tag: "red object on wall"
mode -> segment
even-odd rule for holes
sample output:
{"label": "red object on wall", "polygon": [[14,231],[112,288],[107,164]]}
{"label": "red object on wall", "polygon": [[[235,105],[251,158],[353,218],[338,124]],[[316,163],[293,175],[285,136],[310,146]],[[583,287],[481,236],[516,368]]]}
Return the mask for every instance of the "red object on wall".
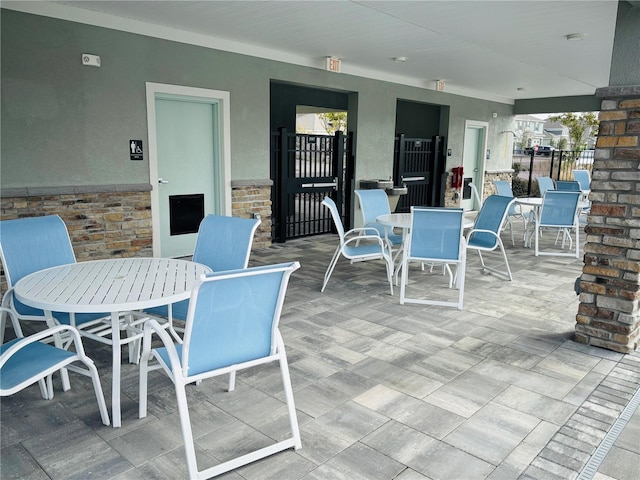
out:
{"label": "red object on wall", "polygon": [[452,188],[455,189],[460,189],[462,188],[463,180],[463,168],[464,167],[460,166],[458,167],[454,167],[452,170]]}

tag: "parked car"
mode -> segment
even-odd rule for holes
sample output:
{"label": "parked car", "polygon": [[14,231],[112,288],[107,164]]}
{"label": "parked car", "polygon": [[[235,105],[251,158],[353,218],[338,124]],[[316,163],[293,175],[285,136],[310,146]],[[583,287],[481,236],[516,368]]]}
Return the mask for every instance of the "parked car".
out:
{"label": "parked car", "polygon": [[544,146],[540,145],[542,146],[538,146],[537,155],[541,155],[550,156],[555,149],[554,147],[548,146]]}
{"label": "parked car", "polygon": [[538,145],[536,146],[529,147],[524,150],[525,154],[529,155],[534,151],[535,151],[537,155],[541,155],[550,156],[553,151],[555,151],[555,147]]}

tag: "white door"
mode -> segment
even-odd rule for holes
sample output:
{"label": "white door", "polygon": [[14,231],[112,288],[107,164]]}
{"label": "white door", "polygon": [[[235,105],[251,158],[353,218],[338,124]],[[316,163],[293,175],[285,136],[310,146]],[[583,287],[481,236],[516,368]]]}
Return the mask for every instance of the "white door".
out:
{"label": "white door", "polygon": [[228,155],[228,123],[225,119],[225,111],[228,107],[228,92],[226,98],[218,98],[222,92],[154,84],[147,84],[147,104],[149,127],[150,180],[152,187],[153,250],[155,256],[168,257],[192,255],[197,235],[197,226],[204,215],[212,213],[230,215],[231,209]]}
{"label": "white door", "polygon": [[466,121],[463,156],[463,185],[461,205],[464,210],[479,210],[480,206],[476,199],[472,189],[467,186],[470,181],[475,185],[481,198],[482,198],[482,191],[484,175],[484,164],[487,139],[488,124],[484,122]]}

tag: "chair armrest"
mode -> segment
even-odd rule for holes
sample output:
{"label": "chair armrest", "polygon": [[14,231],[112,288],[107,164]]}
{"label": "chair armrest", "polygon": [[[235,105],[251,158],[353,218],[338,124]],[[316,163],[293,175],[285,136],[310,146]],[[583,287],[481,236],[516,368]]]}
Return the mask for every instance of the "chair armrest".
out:
{"label": "chair armrest", "polygon": [[[1,315],[6,315],[7,313],[10,317],[13,328],[17,338],[23,338],[24,336],[18,319],[13,310],[3,305],[0,308]],[[5,292],[5,297],[2,299],[4,304],[4,298],[9,298],[6,296],[12,293],[12,288]],[[4,326],[4,322],[2,325]]]}
{"label": "chair armrest", "polygon": [[353,237],[349,239],[346,239],[344,245],[346,246],[352,243],[357,243],[363,241],[370,241],[378,243],[382,250],[383,255],[387,255],[392,256],[392,250],[389,242],[384,239],[378,235],[358,235],[360,236]]}
{"label": "chair armrest", "polygon": [[148,356],[152,350],[151,346],[152,334],[157,334],[167,351],[170,360],[172,372],[179,371],[181,367],[180,358],[179,360],[176,348],[171,336],[167,332],[159,323],[156,319],[150,319],[144,324],[142,357]]}
{"label": "chair armrest", "polygon": [[[379,232],[378,230],[372,227],[357,227],[345,232],[345,237],[348,236],[352,234],[359,234],[361,239],[365,236],[376,236],[380,237]],[[369,234],[366,233],[369,232]]]}
{"label": "chair armrest", "polygon": [[[59,325],[34,334],[26,337],[21,338],[2,353],[0,361],[0,368],[12,356],[18,351],[45,338],[52,337],[65,331],[69,333],[74,344],[76,354],[77,354],[80,359],[91,361],[85,354],[79,333],[75,327],[68,325]],[[57,347],[51,346],[51,348],[59,348]]]}
{"label": "chair armrest", "polygon": [[350,238],[345,240],[345,245],[348,244],[365,240],[365,241],[370,240],[374,242],[378,243],[382,246],[384,246],[384,239],[378,235],[358,235],[360,236]]}

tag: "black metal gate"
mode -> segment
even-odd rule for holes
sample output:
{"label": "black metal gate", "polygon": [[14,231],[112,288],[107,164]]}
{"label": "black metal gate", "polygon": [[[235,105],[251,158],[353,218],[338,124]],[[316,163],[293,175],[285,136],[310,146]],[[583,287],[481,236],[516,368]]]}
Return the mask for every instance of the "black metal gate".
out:
{"label": "black metal gate", "polygon": [[349,185],[353,175],[353,158],[351,154],[352,134],[345,135],[341,132],[336,132],[335,136],[289,133],[284,127],[277,132],[272,133],[272,173],[274,181],[273,210],[273,242],[282,242],[294,238],[332,232],[334,228],[330,213],[321,203],[325,196],[330,196],[343,214],[344,223],[349,224],[349,219],[345,218],[350,210],[350,195],[345,195],[345,184]]}
{"label": "black metal gate", "polygon": [[406,186],[408,191],[406,195],[401,196],[396,211],[401,212],[408,212],[411,206],[443,206],[446,180],[444,148],[445,144],[445,137],[435,136],[431,139],[415,138],[407,138],[402,134],[395,138],[394,157],[394,178],[396,184]]}

